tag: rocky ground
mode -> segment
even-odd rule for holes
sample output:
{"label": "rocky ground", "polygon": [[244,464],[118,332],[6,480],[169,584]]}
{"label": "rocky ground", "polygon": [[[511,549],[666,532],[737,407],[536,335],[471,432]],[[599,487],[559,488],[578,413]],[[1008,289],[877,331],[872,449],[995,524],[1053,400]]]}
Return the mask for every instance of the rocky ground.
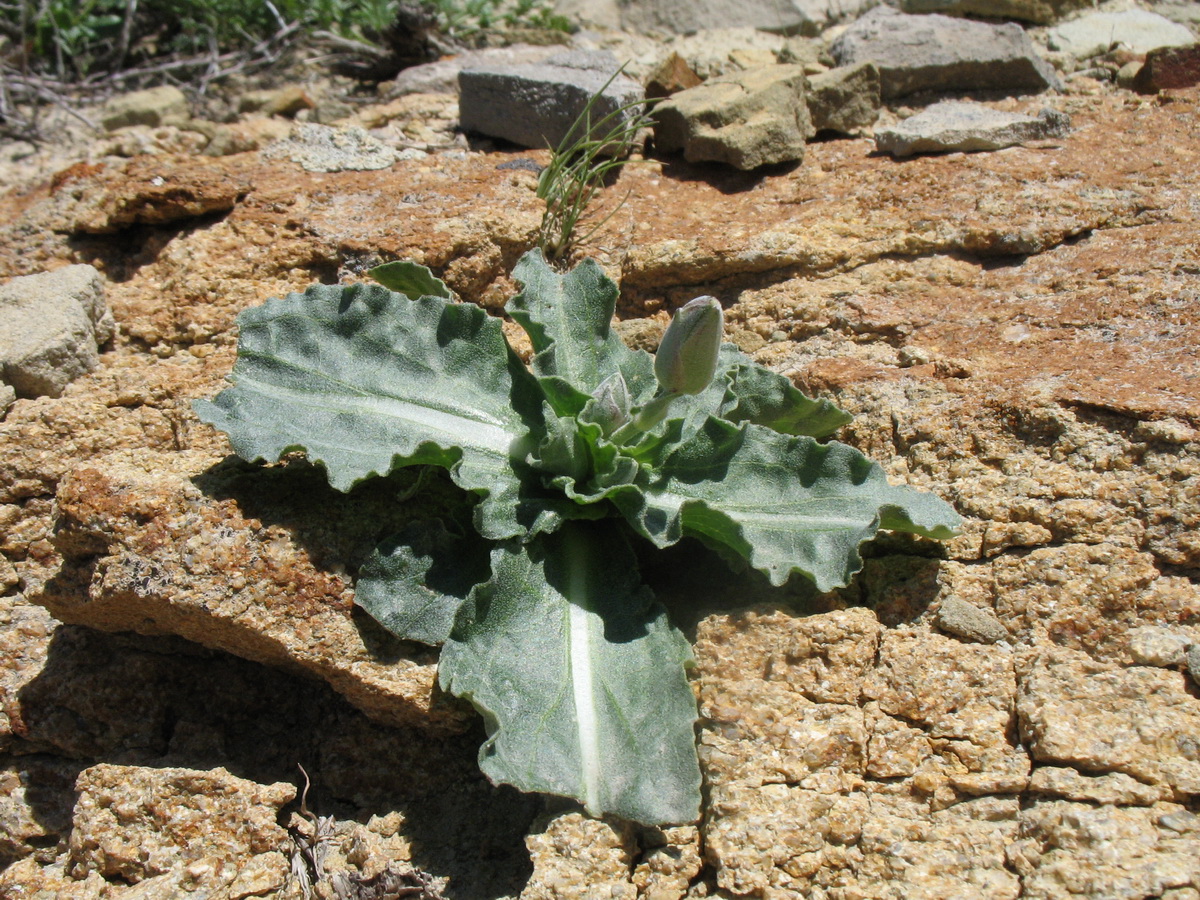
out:
{"label": "rocky ground", "polygon": [[[515,289],[507,271],[535,241],[541,214],[534,171],[549,155],[456,135],[457,97],[429,91],[357,103],[308,84],[305,101],[211,120],[123,126],[96,140],[4,157],[13,184],[0,198],[0,274],[11,277],[88,263],[98,269],[116,328],[92,368],[53,396],[15,399],[0,422],[0,871],[0,898],[392,897],[402,884],[453,898],[728,897],[930,900],[941,898],[1200,898],[1200,458],[1200,87],[1137,93],[1108,80],[1132,57],[1069,65],[1056,58],[1062,90],[974,96],[1003,113],[1065,113],[1070,130],[992,152],[893,157],[877,151],[871,132],[807,142],[802,162],[748,170],[654,154],[632,160],[601,203],[627,202],[582,249],[622,284],[619,327],[629,340],[653,348],[670,309],[703,292],[725,302],[731,338],[758,359],[856,414],[839,437],[877,459],[893,477],[949,499],[968,522],[949,545],[882,537],[852,587],[827,596],[729,575],[683,551],[665,556],[653,578],[694,639],[705,801],[701,822],[669,829],[634,829],[486,784],[473,760],[482,732],[471,713],[435,691],[435,655],[394,641],[352,606],[355,571],[384,524],[404,519],[409,473],[382,490],[340,496],[299,461],[265,470],[236,461],[222,436],[197,421],[189,402],[215,394],[234,362],[238,310],[313,282],[355,281],[374,260],[409,257],[432,267],[460,296],[496,311]],[[313,172],[279,143],[299,118],[364,128],[394,154],[382,167]],[[733,72],[778,46],[761,33],[721,64]],[[889,100],[879,129],[946,95]]]}

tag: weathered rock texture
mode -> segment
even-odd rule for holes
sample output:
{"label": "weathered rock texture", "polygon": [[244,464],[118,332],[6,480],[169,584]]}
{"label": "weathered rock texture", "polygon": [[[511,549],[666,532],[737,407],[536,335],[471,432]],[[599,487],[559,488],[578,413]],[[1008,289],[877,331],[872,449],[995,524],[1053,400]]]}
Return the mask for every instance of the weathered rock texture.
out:
{"label": "weathered rock texture", "polygon": [[1013,24],[995,25],[938,15],[906,15],[884,5],[859,18],[833,44],[830,51],[841,66],[871,61],[880,71],[882,96],[887,99],[925,91],[958,92],[984,90],[1008,93],[1037,92],[1062,86],[1052,67],[1036,53],[1032,43],[1020,26]]}
{"label": "weathered rock texture", "polygon": [[[862,898],[1195,898],[1200,888],[1197,655],[1200,615],[1200,315],[1194,185],[1200,182],[1200,95],[1189,89],[1152,99],[1100,89],[1054,99],[1076,127],[1056,148],[892,161],[861,140],[811,143],[803,166],[771,175],[638,160],[625,169],[606,201],[630,197],[586,247],[623,283],[623,331],[651,345],[666,311],[703,292],[727,303],[730,334],[758,358],[857,415],[841,434],[901,479],[952,500],[968,525],[948,546],[883,537],[850,589],[817,597],[800,584],[778,592],[681,547],[648,572],[695,642],[706,802],[698,824],[648,832],[552,809],[485,785],[474,762],[480,735],[433,691],[429,653],[387,640],[349,606],[356,568],[378,518],[409,516],[405,477],[374,493],[339,498],[300,460],[263,470],[228,460],[225,440],[196,421],[188,401],[215,393],[232,366],[238,310],[312,281],[355,280],[377,258],[412,257],[433,267],[463,297],[494,309],[514,288],[506,273],[537,232],[536,175],[496,164],[543,153],[433,155],[375,171],[313,172],[251,152],[217,159],[162,157],[77,166],[44,185],[0,195],[0,275],[89,262],[105,274],[120,333],[97,367],[56,398],[18,399],[0,424],[0,844],[2,895],[129,899],[156,877],[243,886],[240,896],[297,897],[298,885],[277,888],[280,865],[316,840],[312,821],[292,815],[287,846],[194,840],[194,859],[230,859],[228,868],[154,874],[162,854],[135,859],[102,817],[126,808],[155,848],[174,827],[148,827],[158,797],[187,824],[203,802],[247,836],[279,833],[220,790],[231,783],[272,810],[310,774],[309,810],[332,817],[326,872],[365,881],[410,864],[441,880],[447,896]],[[1003,108],[1036,112],[1043,100]]]}
{"label": "weathered rock texture", "polygon": [[879,130],[875,137],[877,149],[897,157],[905,157],[924,152],[969,151],[995,150],[1034,140],[1064,136],[1069,129],[1069,118],[1063,114],[1047,108],[1036,117],[996,110],[982,104],[960,101],[944,101],[928,107],[893,127]]}

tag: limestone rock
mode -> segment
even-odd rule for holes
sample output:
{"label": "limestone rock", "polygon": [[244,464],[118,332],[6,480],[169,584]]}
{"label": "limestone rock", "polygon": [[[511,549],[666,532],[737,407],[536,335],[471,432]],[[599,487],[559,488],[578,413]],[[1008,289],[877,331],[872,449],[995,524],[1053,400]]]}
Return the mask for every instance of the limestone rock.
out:
{"label": "limestone rock", "polygon": [[269,146],[263,152],[264,157],[270,159],[289,159],[311,172],[334,172],[384,169],[392,165],[397,161],[396,151],[358,127],[340,128],[312,123],[302,123],[295,126],[288,137]]}
{"label": "limestone rock", "polygon": [[1194,643],[1188,650],[1186,658],[1187,669],[1194,683],[1200,686],[1200,643]]}
{"label": "limestone rock", "polygon": [[0,381],[0,420],[15,401],[16,397],[16,391],[9,385]]}
{"label": "limestone rock", "polygon": [[1037,24],[1048,24],[1075,10],[1092,6],[1091,0],[901,0],[900,7],[905,13],[941,13],[949,15],[1001,19],[1014,19]]}
{"label": "limestone rock", "polygon": [[[302,492],[310,501],[322,497],[317,507],[281,509],[263,508],[252,526],[227,493],[239,482],[237,470],[201,475],[217,460],[204,454],[188,453],[166,456],[150,450],[115,454],[72,472],[59,489],[58,541],[65,554],[85,567],[76,575],[90,583],[85,597],[49,590],[39,598],[59,620],[107,630],[177,635],[239,656],[322,677],[368,714],[384,721],[458,730],[468,719],[462,709],[436,694],[433,658],[418,651],[419,661],[390,646],[393,642],[369,623],[360,626],[353,615],[351,582],[333,570],[345,565],[328,556],[338,544],[361,560],[369,548],[344,544],[344,538],[361,541],[387,521],[383,508],[356,505],[358,525],[343,517],[336,526],[342,537],[335,543],[322,537],[327,566],[316,569],[303,547],[271,521],[281,515],[331,525],[337,505],[349,510],[349,498],[325,487],[322,476]],[[239,532],[248,526],[257,536]]]}
{"label": "limestone rock", "polygon": [[1185,88],[1200,84],[1200,44],[1188,47],[1178,48],[1166,48],[1152,51],[1147,54],[1145,63],[1133,79],[1134,89],[1145,94],[1163,90]]}
{"label": "limestone rock", "polygon": [[1167,47],[1185,47],[1196,43],[1196,37],[1190,29],[1155,13],[1139,9],[1130,9],[1117,12],[1093,12],[1057,25],[1048,31],[1047,39],[1050,49],[1068,53],[1079,59],[1085,59],[1108,51],[1116,45],[1136,54],[1145,54],[1152,50]]}
{"label": "limestone rock", "polygon": [[854,16],[871,5],[865,0],[853,0],[843,3],[826,0],[715,0],[681,3],[676,0],[621,0],[621,22],[625,29],[637,32],[651,32],[686,33],[703,29],[713,29],[736,26],[746,26],[770,32],[816,34],[833,23]]}
{"label": "limestone rock", "polygon": [[621,823],[596,820],[578,813],[566,813],[556,816],[548,816],[535,823],[526,842],[535,868],[530,883],[522,893],[523,900],[566,900],[570,898],[613,898],[617,900],[636,900],[639,892],[629,878],[636,849],[633,834],[629,826]]}
{"label": "limestone rock", "polygon": [[732,27],[705,28],[672,37],[663,45],[668,55],[674,53],[684,60],[701,79],[705,80],[747,69],[776,64],[787,43],[784,37],[750,27]]}
{"label": "limestone rock", "polygon": [[1028,789],[1032,792],[1077,801],[1121,805],[1149,806],[1169,798],[1170,790],[1163,786],[1147,785],[1121,772],[1114,772],[1102,775],[1087,775],[1074,768],[1053,766],[1039,766],[1033,769]]}
{"label": "limestone rock", "polygon": [[994,25],[937,15],[907,15],[882,5],[858,19],[831,45],[831,53],[840,65],[852,65],[872,60],[880,71],[882,96],[885,100],[923,91],[959,91],[984,90],[1017,93],[1059,89],[1062,84],[1051,66],[1037,54],[1025,32],[1015,24]]}
{"label": "limestone rock", "polygon": [[628,121],[637,111],[626,107],[643,98],[642,88],[626,76],[619,76],[605,87],[618,68],[615,58],[605,51],[575,51],[555,55],[536,65],[463,69],[459,75],[460,123],[463,130],[503,139],[527,147],[542,149],[559,146],[593,95],[600,94],[591,111],[594,122],[625,108],[618,118]]}
{"label": "limestone rock", "polygon": [[890,128],[878,130],[875,137],[877,149],[897,157],[903,157],[925,152],[984,151],[996,150],[1033,140],[1064,136],[1069,128],[1069,119],[1063,114],[1046,108],[1036,117],[1000,111],[978,103],[959,101],[944,101],[933,105]]}
{"label": "limestone rock", "polygon": [[1122,772],[1144,783],[1166,788],[1180,797],[1200,792],[1200,761],[1195,736],[1200,734],[1200,712],[1181,672],[1145,667],[1121,668],[1095,661],[1075,651],[1053,648],[1039,653],[1022,685],[1016,702],[1022,735],[1035,759],[1046,762],[1075,765],[1092,772]]}
{"label": "limestone rock", "polygon": [[405,68],[396,77],[381,93],[389,99],[416,93],[434,93],[455,94],[459,92],[459,73],[465,69],[505,69],[515,66],[539,64],[559,51],[555,48],[525,44],[515,44],[504,47],[490,47],[466,51],[449,58]]}
{"label": "limestone rock", "polygon": [[809,77],[808,104],[814,132],[830,131],[854,135],[871,128],[879,116],[881,101],[879,71],[870,61],[851,66],[838,68]]}
{"label": "limestone rock", "polygon": [[703,81],[680,55],[673,50],[656,68],[650,75],[646,83],[646,96],[650,99],[664,98],[683,90],[698,86]]}
{"label": "limestone rock", "polygon": [[3,379],[20,397],[59,396],[72,380],[95,369],[98,364],[98,346],[111,340],[116,326],[104,298],[104,281],[91,265],[76,265],[40,274],[15,278],[0,288],[0,312],[5,320],[5,329],[0,334],[0,369]]}
{"label": "limestone rock", "polygon": [[255,113],[265,116],[279,116],[292,117],[302,109],[315,109],[317,104],[304,88],[298,84],[284,87],[247,92],[238,99],[238,112],[243,113]]}
{"label": "limestone rock", "polygon": [[1195,642],[1192,634],[1182,628],[1159,626],[1146,626],[1132,630],[1129,636],[1131,655],[1135,664],[1168,668],[1185,665],[1188,650]]}
{"label": "limestone rock", "polygon": [[1021,816],[1021,837],[1007,852],[1012,864],[1024,883],[1022,897],[1042,899],[1078,897],[1172,897],[1171,889],[1194,885],[1200,880],[1200,834],[1195,824],[1185,825],[1180,832],[1163,823],[1184,820],[1181,807],[1163,803],[1150,808],[1102,806],[1062,801],[1032,804]]}
{"label": "limestone rock", "polygon": [[110,131],[129,126],[141,125],[154,127],[169,124],[179,124],[188,118],[189,108],[187,98],[180,89],[170,85],[117,95],[106,103],[101,116],[101,125]]}
{"label": "limestone rock", "polygon": [[75,787],[79,795],[74,814],[70,852],[72,878],[80,879],[95,871],[105,878],[137,883],[161,877],[183,890],[187,886],[221,888],[246,877],[246,867],[268,863],[273,871],[269,888],[282,888],[289,867],[283,852],[288,846],[287,832],[277,824],[280,809],[296,797],[296,789],[288,784],[261,785],[233,776],[222,768],[206,771],[172,768],[157,769],[101,764],[82,771]]}
{"label": "limestone rock", "polygon": [[656,148],[665,153],[682,152],[689,162],[721,162],[746,171],[775,163],[803,160],[806,140],[814,134],[805,98],[807,79],[801,66],[777,65],[714,78],[697,87],[677,93],[656,107]]}
{"label": "limestone rock", "polygon": [[944,600],[938,610],[937,619],[938,627],[951,634],[981,643],[994,643],[1008,639],[1009,633],[991,610],[982,609],[958,597],[950,596]]}

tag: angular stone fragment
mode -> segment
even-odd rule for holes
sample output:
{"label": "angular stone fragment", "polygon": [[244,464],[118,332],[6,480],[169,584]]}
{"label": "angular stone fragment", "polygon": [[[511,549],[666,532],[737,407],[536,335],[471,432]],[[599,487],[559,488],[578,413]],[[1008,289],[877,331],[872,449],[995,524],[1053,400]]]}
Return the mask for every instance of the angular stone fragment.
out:
{"label": "angular stone fragment", "polygon": [[872,60],[880,70],[882,98],[889,99],[923,91],[956,91],[985,90],[1009,93],[1035,92],[1061,88],[1061,82],[1051,66],[1037,54],[1025,32],[1015,24],[994,25],[937,15],[907,15],[882,5],[858,19],[832,44],[831,53],[842,67]]}
{"label": "angular stone fragment", "polygon": [[177,124],[187,119],[189,114],[188,100],[182,91],[170,84],[158,87],[115,96],[106,103],[101,118],[101,123],[105,129],[112,131],[123,127],[142,125],[154,127],[166,124]]}
{"label": "angular stone fragment", "polygon": [[1129,635],[1129,649],[1134,662],[1140,665],[1163,667],[1176,667],[1184,664],[1189,647],[1193,645],[1193,637],[1188,631],[1180,627],[1160,626],[1144,626],[1131,631]]}
{"label": "angular stone fragment", "polygon": [[637,114],[638,108],[626,108],[644,98],[641,86],[625,76],[619,76],[606,85],[619,67],[611,53],[574,51],[551,56],[543,64],[465,69],[459,73],[460,123],[463,130],[506,140],[530,148],[558,147],[592,97],[599,94],[591,109],[591,119],[595,123],[615,113],[615,118],[603,126],[604,132]]}
{"label": "angular stone fragment", "polygon": [[1125,668],[1095,661],[1080,652],[1051,647],[1039,653],[1018,692],[1017,709],[1022,737],[1038,761],[1075,765],[1089,772],[1122,772],[1144,783],[1161,786],[1182,797],[1200,792],[1200,706],[1192,696],[1183,673],[1148,667]]}
{"label": "angular stone fragment", "polygon": [[892,127],[878,131],[875,138],[877,150],[901,157],[923,152],[988,151],[1016,145],[1026,141],[1063,136],[1069,128],[1069,122],[1064,114],[1046,108],[1036,117],[999,111],[978,103],[959,101],[945,101],[933,105]]}
{"label": "angular stone fragment", "polygon": [[98,347],[112,338],[115,326],[104,298],[104,281],[91,265],[76,265],[40,274],[15,278],[0,288],[0,317],[5,322],[0,334],[0,374],[18,397],[59,396],[71,381],[98,366]]}
{"label": "angular stone fragment", "polygon": [[1186,88],[1200,84],[1200,43],[1189,47],[1159,49],[1149,53],[1143,66],[1135,76],[1133,81],[1134,89],[1142,93],[1152,93],[1162,90]]}
{"label": "angular stone fragment", "polygon": [[627,30],[642,33],[659,31],[680,34],[706,29],[716,29],[736,26],[751,27],[765,31],[790,34],[799,33],[814,35],[835,22],[854,16],[870,5],[870,0],[723,0],[694,0],[684,3],[673,0],[641,0],[622,3],[622,25]]}
{"label": "angular stone fragment", "polygon": [[1168,798],[1170,791],[1162,786],[1147,785],[1123,773],[1115,772],[1102,775],[1087,775],[1071,767],[1040,766],[1033,770],[1028,789],[1034,793],[1056,796],[1070,800],[1121,805],[1140,805],[1147,806]]}
{"label": "angular stone fragment", "polygon": [[937,624],[942,630],[959,637],[978,642],[989,644],[1008,639],[1010,634],[992,611],[982,609],[958,597],[950,596],[941,603],[937,615]]}
{"label": "angular stone fragment", "polygon": [[656,108],[656,149],[666,153],[682,152],[689,162],[721,162],[745,171],[776,163],[803,160],[806,142],[814,133],[805,97],[807,80],[802,66],[776,65],[731,74],[712,79],[697,87],[677,93]]}
{"label": "angular stone fragment", "polygon": [[901,0],[899,6],[905,13],[942,13],[950,15],[999,19],[1014,19],[1039,24],[1048,24],[1075,10],[1093,5],[1092,0]]}
{"label": "angular stone fragment", "polygon": [[233,776],[222,768],[206,771],[177,768],[147,768],[101,764],[82,771],[75,786],[79,796],[74,812],[70,856],[73,875],[78,878],[93,870],[106,878],[136,883],[164,875],[180,887],[192,881],[205,882],[210,891],[232,883],[251,856],[276,854],[274,887],[283,887],[288,867],[281,851],[288,848],[288,833],[276,822],[281,808],[295,798],[297,789],[288,784],[262,785]]}
{"label": "angular stone fragment", "polygon": [[832,131],[844,134],[856,134],[873,126],[878,117],[881,105],[880,78],[878,70],[872,62],[867,61],[853,66],[841,67],[809,77],[808,105],[814,132]]}
{"label": "angular stone fragment", "polygon": [[668,97],[680,91],[695,87],[701,84],[701,79],[677,52],[672,51],[655,69],[646,81],[646,97],[653,99]]}
{"label": "angular stone fragment", "polygon": [[1139,9],[1131,9],[1117,12],[1094,12],[1055,26],[1046,34],[1050,49],[1068,53],[1079,59],[1085,59],[1108,51],[1115,45],[1137,54],[1144,54],[1156,49],[1167,47],[1184,47],[1195,43],[1196,37],[1189,28],[1155,13]]}

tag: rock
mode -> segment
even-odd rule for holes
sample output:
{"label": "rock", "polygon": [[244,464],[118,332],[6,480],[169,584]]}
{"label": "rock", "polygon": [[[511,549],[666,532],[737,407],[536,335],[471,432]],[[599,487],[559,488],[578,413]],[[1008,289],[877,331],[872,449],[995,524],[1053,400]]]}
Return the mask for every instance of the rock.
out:
{"label": "rock", "polygon": [[680,91],[695,87],[701,84],[702,80],[676,51],[672,51],[651,74],[646,82],[646,98],[657,99],[668,97]]}
{"label": "rock", "polygon": [[544,817],[534,824],[526,841],[534,868],[530,883],[521,895],[524,900],[553,900],[570,897],[602,896],[616,900],[636,900],[639,892],[629,879],[636,850],[632,828],[628,824],[593,819],[579,813],[567,813],[556,816]]}
{"label": "rock", "polygon": [[13,759],[0,766],[0,867],[26,857],[38,857],[44,862],[50,861],[65,849],[71,825],[69,811],[74,802],[74,783],[82,764],[48,755],[37,754]]}
{"label": "rock", "polygon": [[1146,626],[1132,630],[1129,635],[1130,652],[1134,662],[1139,665],[1172,668],[1184,665],[1189,647],[1194,644],[1193,636],[1181,628],[1159,626]]}
{"label": "rock", "polygon": [[555,55],[539,65],[463,69],[459,76],[460,104],[460,123],[463,130],[503,139],[530,148],[558,147],[593,96],[600,94],[590,110],[594,122],[619,111],[616,122],[628,121],[638,110],[627,108],[644,97],[641,86],[622,75],[610,81],[618,67],[615,58],[605,51],[575,51]]}
{"label": "rock", "polygon": [[1188,650],[1186,657],[1186,662],[1188,671],[1194,683],[1200,686],[1200,643],[1194,643]]}
{"label": "rock", "polygon": [[[303,548],[269,528],[256,539],[234,537],[229,523],[242,521],[235,501],[219,499],[238,483],[237,471],[213,473],[197,485],[191,478],[217,461],[192,454],[167,456],[149,451],[117,454],[72,472],[60,487],[59,543],[69,558],[92,555],[85,568],[92,570],[97,551],[110,561],[82,578],[95,580],[87,602],[49,588],[40,599],[59,620],[105,630],[157,634],[172,633],[246,658],[312,674],[326,680],[367,714],[394,724],[414,724],[454,731],[465,727],[466,712],[435,691],[436,672],[426,654],[399,653],[377,629],[357,627],[348,582],[338,575],[313,569]],[[347,502],[344,494],[304,487],[309,498],[324,497],[321,520],[331,522],[334,508]],[[338,526],[345,538],[366,527],[374,534],[382,519],[369,526],[370,508],[360,506],[358,527],[347,519]],[[108,502],[113,496],[129,499],[138,494],[139,522]],[[294,618],[302,608],[309,623],[301,634],[293,630]],[[346,551],[365,557],[367,548],[352,549]],[[177,545],[171,553],[163,552],[167,542]],[[278,514],[262,510],[269,520]],[[325,553],[336,552],[327,542]]]}
{"label": "rock", "polygon": [[1066,52],[1079,59],[1086,59],[1104,53],[1117,45],[1139,55],[1164,47],[1185,47],[1195,43],[1196,38],[1190,29],[1155,13],[1139,9],[1131,9],[1118,12],[1093,12],[1057,25],[1047,32],[1048,47],[1052,50]]}
{"label": "rock", "polygon": [[268,889],[282,888],[288,874],[288,833],[276,822],[282,808],[297,796],[291,784],[260,785],[231,775],[221,767],[207,772],[177,768],[158,769],[102,764],[84,770],[79,776],[70,845],[70,873],[77,880],[94,871],[106,879],[140,883],[160,878],[178,890],[219,889],[250,878],[261,882],[264,873],[256,871],[266,863],[271,871]]}
{"label": "rock", "polygon": [[211,156],[220,156],[260,150],[277,141],[285,141],[292,130],[292,125],[276,117],[252,116],[231,124],[219,126],[204,149],[204,154]]}
{"label": "rock", "polygon": [[1150,808],[1102,806],[1062,801],[1036,802],[1022,812],[1020,840],[1015,841],[1008,854],[1013,869],[1021,876],[1024,898],[1111,898],[1189,897],[1185,886],[1179,894],[1171,889],[1200,882],[1200,837],[1194,829],[1181,834],[1160,823],[1162,819],[1182,811],[1173,804],[1159,804]]}
{"label": "rock", "polygon": [[459,73],[465,69],[505,69],[515,66],[538,64],[560,51],[556,48],[523,44],[514,44],[506,47],[495,47],[470,50],[449,58],[406,68],[381,92],[384,97],[391,99],[413,93],[430,93],[459,94]]}
{"label": "rock", "polygon": [[1076,651],[1053,647],[1039,652],[1018,693],[1017,709],[1022,737],[1037,761],[1076,766],[1091,772],[1121,772],[1141,782],[1168,790],[1174,798],[1200,793],[1200,757],[1196,736],[1200,734],[1200,712],[1181,672],[1145,667],[1122,668],[1093,660]]}
{"label": "rock", "polygon": [[255,113],[265,116],[279,116],[292,117],[302,109],[315,109],[317,105],[304,88],[298,85],[286,86],[288,87],[247,92],[241,96],[238,102],[238,112],[243,113]]}
{"label": "rock", "polygon": [[818,134],[825,131],[854,135],[872,127],[878,118],[881,102],[879,71],[872,62],[866,62],[836,69],[809,77],[808,106],[814,131]]}
{"label": "rock", "polygon": [[1033,770],[1029,785],[1030,792],[1077,801],[1121,805],[1149,806],[1169,797],[1169,789],[1159,786],[1145,784],[1123,773],[1115,772],[1102,775],[1087,775],[1074,768],[1053,766],[1038,766]]}
{"label": "rock", "polygon": [[101,124],[106,130],[111,131],[130,126],[141,125],[154,127],[171,124],[180,124],[189,117],[189,106],[186,96],[175,86],[165,85],[159,87],[117,95],[105,103],[101,116]]}
{"label": "rock", "polygon": [[1061,89],[1061,82],[1051,66],[1037,54],[1025,32],[1015,24],[994,25],[937,15],[907,15],[882,5],[858,19],[830,47],[837,64],[845,66],[872,60],[880,70],[882,95],[885,100],[923,91],[959,91],[984,90],[1017,93]]}
{"label": "rock", "polygon": [[701,79],[705,80],[747,69],[776,64],[787,42],[784,37],[749,27],[723,27],[703,29],[670,38],[663,45],[667,52],[678,54]]}
{"label": "rock", "polygon": [[288,137],[269,146],[262,152],[265,159],[289,159],[311,172],[332,172],[386,169],[396,162],[396,151],[358,127],[340,128],[311,123],[295,125]]}
{"label": "rock", "polygon": [[700,30],[726,28],[736,25],[777,33],[814,35],[836,22],[852,17],[870,6],[869,0],[853,0],[843,3],[830,0],[705,0],[701,2],[681,3],[670,0],[645,0],[636,3],[628,2],[622,5],[622,26],[627,30],[643,33],[656,31],[679,34]]}
{"label": "rock", "polygon": [[95,369],[98,364],[98,346],[111,340],[115,327],[104,298],[104,281],[91,265],[75,265],[40,274],[15,278],[0,288],[0,310],[5,320],[5,329],[0,334],[0,368],[4,380],[19,397],[59,396],[72,380]]}
{"label": "rock", "polygon": [[1153,51],[1147,54],[1145,63],[1133,79],[1134,89],[1142,93],[1154,93],[1161,90],[1186,88],[1200,84],[1200,44],[1188,47],[1178,48],[1165,48]]}
{"label": "rock", "polygon": [[663,153],[682,152],[689,162],[720,162],[748,171],[764,165],[803,160],[806,140],[814,134],[805,98],[807,80],[801,66],[776,65],[710,79],[702,85],[676,94],[655,108],[656,127],[655,132],[656,148]]}
{"label": "rock", "polygon": [[944,599],[939,608],[936,621],[939,628],[953,635],[981,643],[990,644],[1009,639],[1009,634],[992,610],[982,609],[958,597],[951,596]]}
{"label": "rock", "polygon": [[875,137],[876,149],[900,158],[919,153],[961,151],[987,151],[1000,149],[1032,140],[1064,136],[1069,128],[1069,120],[1064,114],[1046,108],[1036,117],[999,111],[978,103],[962,101],[944,101],[933,105],[890,128],[878,130]]}
{"label": "rock", "polygon": [[0,381],[0,418],[1,420],[16,399],[16,391],[9,385]]}
{"label": "rock", "polygon": [[1091,0],[901,0],[898,8],[907,13],[940,13],[957,16],[1020,20],[1037,24],[1048,24],[1075,10],[1092,6]]}

